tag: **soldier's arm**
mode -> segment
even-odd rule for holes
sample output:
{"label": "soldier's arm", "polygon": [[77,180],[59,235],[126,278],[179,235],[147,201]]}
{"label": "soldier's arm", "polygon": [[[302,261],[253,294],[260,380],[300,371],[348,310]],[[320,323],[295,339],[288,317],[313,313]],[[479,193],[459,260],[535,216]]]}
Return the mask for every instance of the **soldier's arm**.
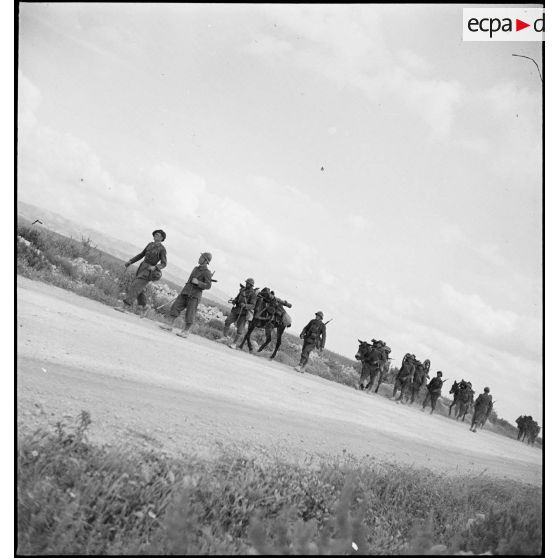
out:
{"label": "soldier's arm", "polygon": [[149,245],[147,245],[142,251],[142,252],[135,256],[129,260],[128,260],[127,264],[130,265],[138,261],[144,257],[145,257],[146,251],[146,250]]}
{"label": "soldier's arm", "polygon": [[321,340],[321,349],[325,348],[326,340],[326,326],[324,325],[322,329]]}
{"label": "soldier's arm", "polygon": [[203,276],[200,278],[198,278],[198,281],[197,286],[201,289],[203,290],[210,289],[212,285],[211,276],[211,272],[210,274],[209,270],[204,270]]}
{"label": "soldier's arm", "polygon": [[247,310],[254,310],[257,298],[257,292],[252,292],[248,298],[247,298],[245,306]]}
{"label": "soldier's arm", "polygon": [[162,248],[159,254],[159,263],[155,266],[161,270],[167,266],[167,256],[166,249],[163,245],[161,248]]}
{"label": "soldier's arm", "polygon": [[300,335],[301,340],[306,334],[311,323],[310,321],[303,329]]}

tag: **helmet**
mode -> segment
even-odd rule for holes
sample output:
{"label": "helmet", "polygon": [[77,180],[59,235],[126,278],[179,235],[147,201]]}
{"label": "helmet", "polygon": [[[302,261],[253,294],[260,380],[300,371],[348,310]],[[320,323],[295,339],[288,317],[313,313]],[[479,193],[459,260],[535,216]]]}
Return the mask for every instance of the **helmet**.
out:
{"label": "helmet", "polygon": [[323,312],[319,311],[315,313],[315,315],[321,318],[322,320],[324,316],[323,313]]}
{"label": "helmet", "polygon": [[437,371],[437,375],[440,376],[442,376],[443,375],[442,371]]}
{"label": "helmet", "polygon": [[162,237],[163,242],[166,238],[166,233],[161,229],[157,229],[159,230],[155,230],[152,232],[152,236],[153,236],[157,233],[159,233]]}
{"label": "helmet", "polygon": [[489,393],[490,392],[490,388],[489,387],[485,387],[484,390],[485,393]]}
{"label": "helmet", "polygon": [[255,282],[253,278],[248,278],[247,280],[246,278],[246,282],[247,286],[249,284],[253,286],[254,286]]}
{"label": "helmet", "polygon": [[205,252],[201,254],[201,257],[205,258],[208,263],[212,260],[212,254],[208,252]]}

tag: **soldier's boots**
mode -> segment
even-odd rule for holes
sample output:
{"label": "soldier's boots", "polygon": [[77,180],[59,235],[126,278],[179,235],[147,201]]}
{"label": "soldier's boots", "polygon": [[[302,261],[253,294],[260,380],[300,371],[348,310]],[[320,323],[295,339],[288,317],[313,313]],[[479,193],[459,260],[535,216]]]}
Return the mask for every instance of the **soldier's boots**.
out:
{"label": "soldier's boots", "polygon": [[144,307],[140,307],[139,312],[139,317],[143,319],[144,318],[146,318],[148,309],[147,310],[147,306],[142,306]]}
{"label": "soldier's boots", "polygon": [[112,308],[123,313],[130,313],[132,312],[132,308],[130,304],[129,304],[124,301],[123,301],[118,305]]}
{"label": "soldier's boots", "polygon": [[187,326],[181,331],[175,334],[178,336],[184,338],[188,338],[190,334],[190,327]]}
{"label": "soldier's boots", "polygon": [[176,323],[178,318],[175,318],[171,324],[159,324],[159,327],[164,330],[173,332],[172,331],[176,326],[177,328]]}

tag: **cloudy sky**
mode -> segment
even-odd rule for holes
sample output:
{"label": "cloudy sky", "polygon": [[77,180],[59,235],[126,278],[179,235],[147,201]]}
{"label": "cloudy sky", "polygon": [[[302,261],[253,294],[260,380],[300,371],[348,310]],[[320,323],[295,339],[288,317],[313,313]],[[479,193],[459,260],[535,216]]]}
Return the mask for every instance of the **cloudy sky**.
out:
{"label": "cloudy sky", "polygon": [[211,251],[220,288],[232,296],[249,275],[291,302],[295,334],[319,310],[334,321],[328,326],[328,348],[352,357],[358,339],[384,338],[397,364],[407,351],[427,359],[450,380],[470,378],[477,392],[490,385],[499,415],[511,421],[524,412],[542,422],[541,314],[542,308],[541,82],[534,64],[511,53],[542,59],[540,43],[462,42],[462,7],[455,5],[276,5],[20,4],[18,197],[143,247],[155,227],[166,229],[169,260],[189,271],[202,251]]}

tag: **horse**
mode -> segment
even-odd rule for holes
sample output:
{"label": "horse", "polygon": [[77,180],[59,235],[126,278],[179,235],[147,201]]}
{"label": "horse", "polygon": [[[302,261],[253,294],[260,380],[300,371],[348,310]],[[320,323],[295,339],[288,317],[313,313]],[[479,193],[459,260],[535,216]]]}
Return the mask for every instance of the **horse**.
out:
{"label": "horse", "polygon": [[[456,420],[461,419],[463,423],[466,416],[471,411],[474,401],[474,392],[470,386],[468,386],[461,390],[460,396],[457,401],[456,406]],[[479,425],[483,428],[486,417],[480,421]]]}
{"label": "horse", "polygon": [[527,443],[530,445],[534,445],[535,442],[541,430],[541,428],[536,421],[532,421],[530,425],[528,426],[527,439]]}
{"label": "horse", "polygon": [[[377,393],[380,385],[385,378],[389,369],[389,359],[386,360],[382,351],[378,348],[365,341],[358,339],[359,345],[358,351],[354,358],[362,362],[362,368],[359,383],[359,389],[371,391],[372,386],[377,376],[379,375],[378,383],[375,389],[375,393]],[[368,378],[370,379],[365,387],[364,382]]]}
{"label": "horse", "polygon": [[515,421],[518,425],[518,435],[517,439],[524,442],[526,438],[528,444],[533,445],[537,437],[540,432],[541,428],[536,421],[535,422],[531,416],[521,416]]}
{"label": "horse", "polygon": [[412,381],[410,386],[411,390],[411,398],[410,403],[413,404],[416,396],[420,393],[421,388],[425,385],[428,375],[430,367],[430,360],[426,359],[423,364],[417,360],[415,366],[415,370]]}
{"label": "horse", "polygon": [[[406,392],[410,391],[414,373],[415,371],[415,362],[417,362],[411,354],[407,353],[403,359],[401,367],[396,376],[394,383],[392,398],[395,398],[398,387],[400,390],[400,395],[397,401],[401,401],[405,393]],[[407,401],[409,396],[407,392]]]}
{"label": "horse", "polygon": [[254,329],[261,328],[265,330],[266,337],[264,343],[258,348],[257,352],[260,352],[268,346],[272,339],[272,333],[273,329],[277,330],[276,342],[274,350],[269,358],[274,359],[281,345],[282,336],[286,328],[291,326],[291,321],[283,306],[292,307],[290,303],[274,297],[267,288],[262,290],[258,296],[254,310],[254,318],[250,321],[245,335],[239,347],[242,351],[245,341],[251,354],[253,350],[250,337]]}

